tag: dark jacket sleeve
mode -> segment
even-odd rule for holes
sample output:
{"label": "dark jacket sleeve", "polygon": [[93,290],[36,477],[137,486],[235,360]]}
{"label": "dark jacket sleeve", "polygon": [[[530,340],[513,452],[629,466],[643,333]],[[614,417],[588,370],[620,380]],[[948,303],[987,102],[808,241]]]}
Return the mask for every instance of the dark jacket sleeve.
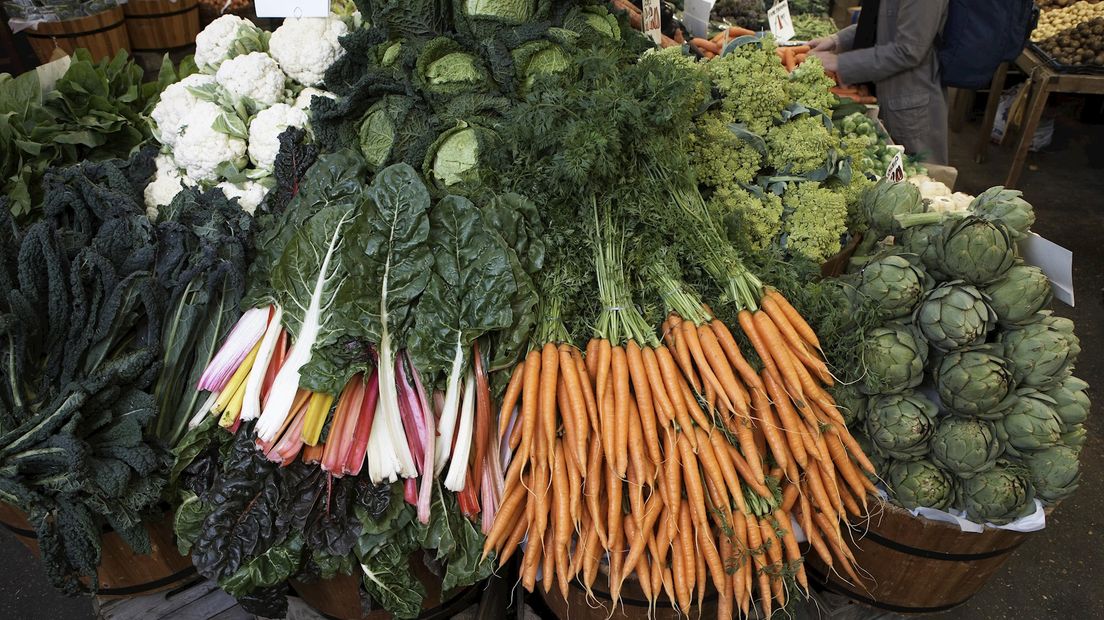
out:
{"label": "dark jacket sleeve", "polygon": [[[943,24],[943,18],[949,0],[899,0],[895,18],[895,35],[892,41],[867,48],[845,52],[839,55],[838,71],[841,81],[852,84],[870,82],[877,82],[917,66],[923,61],[933,46]],[[879,28],[883,27],[880,20]]]}

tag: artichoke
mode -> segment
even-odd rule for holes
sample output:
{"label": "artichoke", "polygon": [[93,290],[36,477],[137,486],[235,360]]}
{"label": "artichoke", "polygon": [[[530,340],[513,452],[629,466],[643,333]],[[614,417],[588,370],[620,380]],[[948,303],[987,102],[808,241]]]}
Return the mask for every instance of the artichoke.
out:
{"label": "artichoke", "polygon": [[1005,446],[1005,450],[1012,456],[1022,456],[1024,452],[1037,450],[1058,445],[1062,436],[1061,420],[1053,408],[1055,401],[1041,392],[1028,388],[1017,391],[1016,401],[996,424],[997,433],[999,438]]}
{"label": "artichoke", "polygon": [[1065,446],[1054,446],[1028,455],[1024,461],[1031,473],[1031,478],[1037,496],[1046,503],[1053,503],[1068,497],[1077,489],[1080,478],[1078,450]]}
{"label": "artichoke", "polygon": [[865,429],[876,450],[885,455],[901,461],[917,460],[924,457],[929,451],[928,442],[935,430],[935,420],[939,408],[923,395],[911,390],[904,393],[878,396],[871,399],[869,403],[865,423]]}
{"label": "artichoke", "polygon": [[985,292],[1001,324],[1009,326],[1024,325],[1038,320],[1039,314],[1049,303],[1052,297],[1050,282],[1044,273],[1038,267],[1022,264],[1017,264],[1009,269],[1005,276],[985,288]]}
{"label": "artichoke", "polygon": [[1025,469],[1013,466],[1006,462],[999,462],[994,468],[960,482],[958,490],[958,502],[970,520],[980,523],[988,522],[997,525],[1004,525],[1035,512],[1034,491],[1029,472]]}
{"label": "artichoke", "polygon": [[949,353],[942,358],[934,373],[936,388],[942,404],[952,413],[992,420],[999,419],[1015,400],[1012,364],[999,354],[999,348],[992,345],[978,345]]}
{"label": "artichoke", "polygon": [[1063,433],[1061,437],[1060,443],[1065,446],[1078,449],[1083,447],[1087,437],[1087,433],[1082,424],[1076,424],[1068,431]]}
{"label": "artichoke", "polygon": [[1007,229],[1010,235],[1015,239],[1026,235],[1029,229],[1035,223],[1035,216],[1032,206],[1021,198],[1023,192],[1007,189],[1002,186],[996,186],[987,190],[975,198],[969,205],[969,210],[974,214],[985,219],[1001,222]]}
{"label": "artichoke", "polygon": [[989,331],[995,327],[997,317],[983,295],[973,286],[965,284],[960,281],[944,283],[926,294],[914,313],[914,323],[930,344],[940,350],[947,351],[984,342]]}
{"label": "artichoke", "polygon": [[910,326],[897,323],[871,330],[863,344],[862,354],[865,371],[862,389],[866,394],[885,394],[901,392],[919,385],[923,379],[923,373],[928,354],[927,345],[915,330]]}
{"label": "artichoke", "polygon": [[932,460],[959,478],[966,479],[992,468],[1002,450],[994,425],[986,420],[966,418],[955,416],[945,416],[940,419],[931,440],[931,456]]}
{"label": "artichoke", "polygon": [[939,248],[942,238],[944,229],[944,225],[940,222],[930,224],[914,226],[905,229],[898,239],[900,246],[908,253],[918,256],[927,274],[939,281],[947,279],[941,270]]}
{"label": "artichoke", "polygon": [[999,279],[1012,266],[1015,256],[1015,247],[1007,230],[1002,224],[971,216],[958,220],[945,222],[943,235],[938,247],[940,264],[940,271],[955,279],[960,279],[974,285],[984,285]]}
{"label": "artichoke", "polygon": [[883,236],[897,233],[901,230],[895,216],[924,212],[925,206],[918,188],[913,184],[906,182],[893,182],[884,177],[874,185],[866,189],[862,197],[861,209],[870,229]]}
{"label": "artichoke", "polygon": [[898,461],[890,463],[886,471],[886,483],[894,501],[909,510],[924,507],[942,510],[947,508],[954,499],[955,493],[953,479],[927,459],[904,462]]}
{"label": "artichoke", "polygon": [[856,384],[849,384],[839,383],[829,389],[837,408],[844,418],[846,424],[850,427],[856,422],[864,421],[867,404],[867,397],[858,388]]}
{"label": "artichoke", "polygon": [[1048,389],[1044,393],[1055,401],[1054,408],[1062,422],[1064,432],[1071,430],[1074,426],[1082,423],[1087,419],[1090,408],[1090,401],[1085,391],[1088,387],[1087,383],[1078,378],[1071,376],[1060,383]]}
{"label": "artichoke", "polygon": [[877,307],[880,318],[891,319],[909,316],[925,289],[926,274],[903,257],[898,255],[888,255],[874,260],[866,265],[859,274],[856,287],[859,292],[873,300]]}
{"label": "artichoke", "polygon": [[1069,376],[1080,350],[1079,340],[1073,333],[1073,323],[1068,319],[1044,313],[1045,317],[1041,321],[1002,333],[999,338],[1004,347],[1004,354],[1012,362],[1015,380],[1026,386],[1045,389],[1058,384]]}

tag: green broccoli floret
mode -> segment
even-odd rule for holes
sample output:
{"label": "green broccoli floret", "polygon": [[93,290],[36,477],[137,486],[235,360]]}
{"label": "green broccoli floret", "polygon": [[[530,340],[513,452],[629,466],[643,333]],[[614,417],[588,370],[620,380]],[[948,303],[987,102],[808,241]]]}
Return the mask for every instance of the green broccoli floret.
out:
{"label": "green broccoli floret", "polygon": [[811,55],[789,74],[787,84],[787,91],[791,100],[808,108],[826,112],[834,106],[837,98],[830,90],[835,86],[835,81],[826,74],[820,60]]}
{"label": "green broccoli floret", "polygon": [[741,187],[733,185],[728,187],[718,188],[707,201],[707,205],[716,220],[722,223],[730,239],[734,242],[747,243],[747,249],[759,251],[767,248],[778,238],[782,230],[783,203],[780,197],[768,192],[760,198]]}
{"label": "green broccoli floret", "polygon": [[861,210],[862,196],[865,190],[876,183],[865,174],[853,168],[850,183],[844,184],[837,178],[830,179],[824,186],[842,196],[847,206],[848,214],[846,224],[847,230],[857,230],[862,219]]}
{"label": "green broccoli floret", "polygon": [[740,46],[728,54],[709,61],[706,66],[714,85],[723,97],[722,109],[732,114],[740,122],[744,123],[753,133],[763,134],[787,106],[790,98],[786,91],[787,74],[776,56],[773,38],[764,38],[761,44],[750,43]]}
{"label": "green broccoli floret", "polygon": [[838,147],[838,141],[824,125],[820,116],[805,115],[771,128],[765,135],[768,149],[767,164],[777,171],[798,174],[806,173],[818,169],[826,163],[830,149]]}
{"label": "green broccoli floret", "polygon": [[844,196],[813,182],[788,183],[782,197],[782,201],[789,215],[785,222],[786,246],[790,252],[802,254],[812,260],[822,262],[839,252],[841,235],[846,231],[847,207]]}
{"label": "green broccoli floret", "polygon": [[690,160],[699,182],[710,187],[725,187],[741,183],[749,183],[755,178],[762,165],[762,156],[751,144],[734,134],[728,126],[735,122],[732,116],[726,112],[718,110],[708,112],[695,119],[688,141]]}

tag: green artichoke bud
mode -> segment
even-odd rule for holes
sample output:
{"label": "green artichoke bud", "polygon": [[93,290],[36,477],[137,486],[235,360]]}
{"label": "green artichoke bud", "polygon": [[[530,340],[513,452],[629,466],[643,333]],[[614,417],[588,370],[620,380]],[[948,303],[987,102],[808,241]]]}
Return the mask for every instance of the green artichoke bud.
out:
{"label": "green artichoke bud", "polygon": [[971,216],[957,220],[944,222],[944,233],[939,246],[940,270],[953,278],[963,280],[970,284],[985,285],[998,279],[1012,266],[1015,256],[1015,248],[1008,231],[1002,224]]}
{"label": "green artichoke bud", "polygon": [[856,423],[864,420],[867,406],[867,396],[860,391],[856,384],[849,384],[839,383],[828,389],[836,403],[836,407],[843,416],[846,423],[849,427]]}
{"label": "green artichoke bud", "polygon": [[875,301],[881,318],[890,319],[905,317],[910,314],[926,288],[926,276],[922,270],[912,264],[904,257],[897,255],[888,255],[874,260],[865,266],[859,274],[856,288],[860,293]]}
{"label": "green artichoke bud", "polygon": [[1040,312],[1049,304],[1052,297],[1050,282],[1044,273],[1038,267],[1022,264],[1017,264],[1010,268],[1004,277],[986,287],[984,291],[990,299],[990,304],[1002,325],[1013,326],[1023,325],[1038,320]]}
{"label": "green artichoke bud", "polygon": [[1060,441],[1062,445],[1080,450],[1084,445],[1087,437],[1087,433],[1082,424],[1076,424],[1069,431],[1062,434]]}
{"label": "green artichoke bud", "polygon": [[914,323],[930,344],[940,350],[948,351],[961,347],[984,343],[988,332],[995,327],[997,317],[985,298],[977,288],[958,281],[943,284],[935,288],[924,297],[914,314]]}
{"label": "green artichoke bud", "polygon": [[992,420],[999,419],[1015,400],[1012,364],[999,354],[999,348],[992,345],[979,345],[951,352],[944,356],[936,368],[934,375],[937,392],[942,403],[950,412],[965,416],[972,416]]}
{"label": "green artichoke bud", "polygon": [[1061,420],[1053,407],[1055,403],[1053,399],[1033,389],[1027,388],[1017,391],[1017,398],[1014,403],[996,424],[998,437],[1005,444],[1005,449],[1010,455],[1020,457],[1026,452],[1058,445],[1062,436]]}
{"label": "green artichoke bud", "polygon": [[947,415],[940,419],[931,441],[931,457],[933,461],[960,478],[965,479],[992,468],[1002,450],[994,425],[986,420]]}
{"label": "green artichoke bud", "polygon": [[1034,491],[1029,472],[1023,468],[1013,466],[1006,462],[999,462],[994,468],[968,479],[961,481],[958,491],[958,502],[965,511],[970,520],[980,523],[988,522],[997,525],[1004,525],[1033,513],[1036,508],[1034,501]]}
{"label": "green artichoke bud", "polygon": [[1030,472],[1036,495],[1046,503],[1053,503],[1068,497],[1077,489],[1080,479],[1078,450],[1065,446],[1055,446],[1029,454],[1024,461]]}
{"label": "green artichoke bud", "polygon": [[861,208],[870,229],[883,236],[897,233],[901,230],[895,216],[904,214],[921,213],[926,209],[917,186],[907,182],[893,182],[884,177],[875,184],[865,190],[862,199]]}
{"label": "green artichoke bud", "polygon": [[1090,409],[1090,402],[1085,390],[1089,387],[1087,383],[1078,378],[1071,376],[1060,383],[1048,389],[1044,393],[1055,401],[1054,408],[1062,422],[1064,432],[1070,431],[1074,426],[1082,423],[1087,419]]}
{"label": "green artichoke bud", "polygon": [[896,461],[889,464],[886,473],[886,482],[891,496],[895,502],[909,510],[924,507],[942,510],[950,505],[955,495],[953,480],[929,460],[906,461]]}
{"label": "green artichoke bud", "polygon": [[918,256],[926,272],[932,277],[940,281],[947,279],[941,270],[941,264],[939,252],[939,246],[942,240],[944,225],[942,222],[906,228],[897,241],[906,252]]}
{"label": "green artichoke bud", "polygon": [[1017,382],[1026,386],[1044,389],[1058,384],[1071,374],[1073,366],[1080,351],[1079,341],[1073,333],[1073,323],[1068,319],[1044,313],[1046,317],[1041,321],[1002,333],[1000,339],[1006,356],[1013,364],[1014,376]]}
{"label": "green artichoke bud", "polygon": [[935,430],[935,419],[939,409],[935,404],[919,393],[910,390],[903,393],[878,396],[870,399],[865,424],[865,429],[876,450],[888,456],[901,461],[917,460],[926,456],[929,450],[928,442]]}
{"label": "green artichoke bud", "polygon": [[897,393],[917,386],[923,381],[923,373],[928,354],[927,345],[915,330],[910,326],[898,323],[891,324],[872,330],[863,344],[862,356],[866,372],[862,389],[866,394],[882,394]]}
{"label": "green artichoke bud", "polygon": [[1015,240],[1026,234],[1035,221],[1035,216],[1032,206],[1021,198],[1023,192],[1006,189],[1002,186],[996,186],[987,190],[973,200],[969,206],[969,210],[978,216],[993,221],[999,221],[1007,228],[1009,233]]}

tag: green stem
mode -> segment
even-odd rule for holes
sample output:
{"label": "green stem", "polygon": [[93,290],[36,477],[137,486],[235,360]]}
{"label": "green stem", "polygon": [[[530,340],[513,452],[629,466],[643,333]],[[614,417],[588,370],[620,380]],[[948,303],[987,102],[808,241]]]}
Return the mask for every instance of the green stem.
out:
{"label": "green stem", "polygon": [[595,203],[594,208],[595,226],[594,263],[599,292],[599,298],[602,308],[595,326],[595,337],[607,339],[614,347],[632,340],[643,346],[658,346],[658,341],[653,330],[644,319],[635,305],[624,273],[624,236],[615,227],[608,207],[600,209]]}
{"label": "green stem", "polygon": [[959,214],[935,212],[926,212],[922,213],[900,214],[895,216],[895,218],[899,225],[903,228],[941,223],[949,219],[958,219],[966,215],[966,213]]}

